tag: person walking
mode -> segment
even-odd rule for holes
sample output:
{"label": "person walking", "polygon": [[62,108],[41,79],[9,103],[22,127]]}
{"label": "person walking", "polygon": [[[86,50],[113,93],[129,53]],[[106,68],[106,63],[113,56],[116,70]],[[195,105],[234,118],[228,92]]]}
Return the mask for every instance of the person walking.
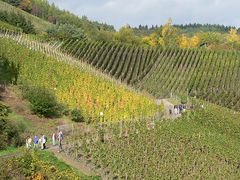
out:
{"label": "person walking", "polygon": [[26,141],[26,147],[28,150],[29,146],[28,141],[29,137],[28,135],[25,141]]}
{"label": "person walking", "polygon": [[41,149],[42,151],[43,149],[42,137],[39,138],[39,142]]}
{"label": "person walking", "polygon": [[28,148],[32,148],[32,139],[29,135],[28,142]]}
{"label": "person walking", "polygon": [[41,138],[42,148],[43,151],[46,147],[46,140],[44,134]]}
{"label": "person walking", "polygon": [[54,132],[52,136],[52,145],[55,146],[56,144],[56,133]]}
{"label": "person walking", "polygon": [[38,142],[39,144],[38,140],[39,142],[37,135],[35,135],[34,138],[34,149],[38,149]]}
{"label": "person walking", "polygon": [[57,152],[61,152],[63,148],[62,147],[63,135],[62,131],[59,131],[58,135],[59,147],[59,151]]}

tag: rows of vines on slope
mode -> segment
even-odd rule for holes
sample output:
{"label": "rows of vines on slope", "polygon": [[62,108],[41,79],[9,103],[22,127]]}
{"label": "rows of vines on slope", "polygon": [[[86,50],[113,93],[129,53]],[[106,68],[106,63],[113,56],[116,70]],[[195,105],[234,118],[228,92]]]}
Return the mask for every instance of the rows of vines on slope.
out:
{"label": "rows of vines on slope", "polygon": [[[90,131],[86,133],[76,131],[75,135],[71,138],[67,140],[66,153],[78,159],[82,159],[83,157],[105,172],[111,180],[112,178],[127,179],[196,179],[200,178],[209,179],[240,179],[240,174],[239,167],[240,159],[239,144],[238,140],[240,136],[240,125],[239,114],[235,114],[226,108],[219,107],[214,105],[206,105],[206,109],[200,109],[184,116],[178,120],[174,121],[154,121],[154,119],[134,122],[111,124],[106,126],[102,126],[96,131]],[[101,141],[101,133],[98,132],[103,132],[104,136],[104,142]]]}
{"label": "rows of vines on slope", "polygon": [[104,112],[105,121],[114,121],[133,118],[141,115],[146,116],[153,115],[156,111],[156,103],[151,99],[135,92],[129,90],[122,86],[98,76],[91,72],[82,70],[76,66],[71,65],[64,62],[58,61],[50,57],[46,57],[43,53],[35,52],[6,39],[0,39],[1,55],[6,57],[11,61],[20,64],[20,70],[19,83],[35,86],[44,86],[55,91],[59,101],[65,104],[70,108],[77,108],[82,109],[84,116],[95,119],[99,119],[99,112]]}
{"label": "rows of vines on slope", "polygon": [[157,51],[156,49],[151,49],[135,47],[129,47],[129,45],[113,43],[89,42],[75,41],[68,40],[63,43],[61,47],[62,51],[68,53],[73,56],[94,66],[116,78],[127,83],[133,83],[137,79],[138,79],[141,74],[145,69],[147,67],[154,64],[154,58]]}
{"label": "rows of vines on slope", "polygon": [[150,93],[157,98],[164,98],[169,97],[172,93],[181,95],[186,94],[210,101],[236,110],[240,110],[238,99],[239,99],[239,80],[240,68],[239,64],[240,58],[239,52],[212,51],[204,50],[196,50],[188,49],[184,50],[176,48],[163,48],[155,49],[141,48],[128,45],[102,42],[90,42],[86,40],[80,41],[74,41],[70,40],[61,44],[61,50],[97,68],[113,77]]}

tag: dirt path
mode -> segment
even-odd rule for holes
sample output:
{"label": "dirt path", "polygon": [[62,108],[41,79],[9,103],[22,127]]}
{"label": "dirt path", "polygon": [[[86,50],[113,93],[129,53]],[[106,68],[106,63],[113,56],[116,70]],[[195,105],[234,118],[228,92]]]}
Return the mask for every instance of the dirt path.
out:
{"label": "dirt path", "polygon": [[88,176],[99,176],[94,170],[87,166],[84,162],[80,161],[76,161],[76,160],[66,155],[62,152],[59,153],[58,150],[58,146],[48,146],[50,147],[46,150],[53,152],[56,157],[60,160],[64,161],[67,164],[77,169],[81,172]]}
{"label": "dirt path", "polygon": [[[174,105],[171,103],[166,99],[164,99],[160,100],[163,102],[165,109],[164,115],[166,118],[175,119],[181,117],[181,114],[177,114],[177,115],[173,113]],[[169,113],[169,110],[173,111],[172,112],[172,114]]]}

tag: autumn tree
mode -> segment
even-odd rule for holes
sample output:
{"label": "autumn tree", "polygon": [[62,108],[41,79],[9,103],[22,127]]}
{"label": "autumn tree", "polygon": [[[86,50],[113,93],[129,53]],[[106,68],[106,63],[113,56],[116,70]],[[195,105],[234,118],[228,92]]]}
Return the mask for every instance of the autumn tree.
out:
{"label": "autumn tree", "polygon": [[235,42],[239,41],[239,37],[237,31],[237,29],[233,28],[231,28],[227,37],[227,41],[231,43],[235,43]]}
{"label": "autumn tree", "polygon": [[190,47],[195,48],[199,46],[200,44],[200,38],[196,35],[194,35],[190,40]]}
{"label": "autumn tree", "polygon": [[19,7],[21,9],[25,11],[26,11],[30,12],[31,10],[31,0],[21,0]]}
{"label": "autumn tree", "polygon": [[173,27],[172,23],[172,19],[170,18],[169,18],[166,24],[162,27],[160,36],[159,43],[163,46],[173,46],[177,44],[177,38],[178,40],[177,32],[177,28]]}
{"label": "autumn tree", "polygon": [[145,36],[142,40],[143,44],[146,44],[152,46],[152,47],[156,47],[157,46],[159,42],[158,41],[158,37],[157,33],[152,33],[151,35],[147,36]]}
{"label": "autumn tree", "polygon": [[143,39],[143,41],[144,43],[154,47],[159,46],[164,46],[162,47],[171,46],[176,46],[177,44],[178,37],[177,34],[177,28],[173,27],[172,23],[172,19],[170,18],[169,18],[166,24],[162,27],[156,28],[154,33],[150,34],[152,35],[146,36]]}
{"label": "autumn tree", "polygon": [[189,46],[189,40],[187,36],[186,35],[182,35],[179,39],[179,44],[181,48],[188,48]]}

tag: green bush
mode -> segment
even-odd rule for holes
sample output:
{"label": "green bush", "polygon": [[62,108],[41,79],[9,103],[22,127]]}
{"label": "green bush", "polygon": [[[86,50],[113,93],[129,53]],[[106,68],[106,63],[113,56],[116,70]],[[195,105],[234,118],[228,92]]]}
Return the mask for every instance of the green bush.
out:
{"label": "green bush", "polygon": [[82,115],[81,111],[78,109],[73,109],[71,112],[71,117],[73,121],[78,122],[84,122],[84,117]]}
{"label": "green bush", "polygon": [[28,87],[30,86],[22,88],[23,96],[23,97],[29,101],[31,105],[31,109],[35,114],[40,115],[46,117],[56,117],[61,116],[64,109],[64,106],[58,103],[54,93],[51,91],[43,87]]}
{"label": "green bush", "polygon": [[9,24],[17,27],[22,29],[24,33],[31,34],[35,34],[35,31],[34,26],[31,21],[27,20],[24,16],[18,13],[13,12],[1,11],[0,12],[0,20]]}
{"label": "green bush", "polygon": [[19,127],[15,125],[8,119],[8,115],[9,111],[8,107],[0,103],[0,150],[2,150],[8,147],[9,146],[18,146],[22,144],[22,141],[19,133],[20,133]]}
{"label": "green bush", "polygon": [[67,24],[59,24],[61,25],[54,26],[46,30],[50,38],[56,38],[61,40],[68,39],[80,40],[85,38],[86,37],[84,31],[80,28],[77,27],[73,25]]}
{"label": "green bush", "polygon": [[6,57],[2,56],[0,56],[0,84],[5,85],[7,85],[11,83],[13,84],[17,84],[18,77],[19,75],[20,65],[18,64],[14,64],[14,63],[9,61]]}

